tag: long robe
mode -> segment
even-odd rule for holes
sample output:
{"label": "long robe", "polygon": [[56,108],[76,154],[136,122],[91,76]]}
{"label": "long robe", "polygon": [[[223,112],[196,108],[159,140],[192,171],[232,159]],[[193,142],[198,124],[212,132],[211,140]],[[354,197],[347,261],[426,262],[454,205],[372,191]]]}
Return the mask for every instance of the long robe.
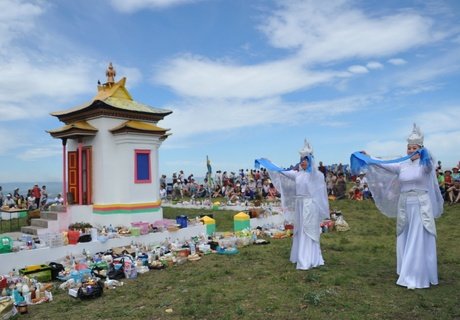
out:
{"label": "long robe", "polygon": [[280,193],[286,220],[294,224],[294,233],[290,256],[290,261],[296,264],[296,269],[305,270],[323,265],[325,264],[321,253],[320,244],[320,224],[323,219],[329,218],[329,207],[326,187],[323,174],[315,168],[311,166],[309,171],[282,170],[270,163],[265,159],[260,159],[261,164],[265,166],[273,183]]}
{"label": "long robe", "polygon": [[408,159],[400,162],[388,163],[369,161],[366,175],[369,181],[369,188],[374,197],[377,206],[382,213],[388,216],[397,218],[397,240],[396,244],[397,258],[397,272],[399,276],[396,283],[409,289],[422,288],[427,288],[438,283],[436,241],[436,231],[434,219],[442,214],[443,202],[435,176],[432,161],[428,161],[425,165],[421,165],[420,160],[412,160]]}

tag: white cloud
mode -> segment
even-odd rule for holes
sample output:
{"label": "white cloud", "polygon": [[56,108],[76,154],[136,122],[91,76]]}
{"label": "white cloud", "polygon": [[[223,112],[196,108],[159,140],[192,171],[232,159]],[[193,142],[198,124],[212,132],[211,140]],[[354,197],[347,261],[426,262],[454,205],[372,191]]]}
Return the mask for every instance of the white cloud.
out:
{"label": "white cloud", "polygon": [[[419,125],[424,135],[424,144],[433,155],[436,160],[440,160],[448,166],[452,166],[456,164],[458,160],[456,157],[459,153],[455,151],[460,149],[460,124],[456,121],[459,108],[458,106],[437,106],[436,111],[419,113],[413,117],[413,121]],[[399,129],[397,130],[391,130],[393,133],[389,140],[374,140],[366,145],[365,150],[373,156],[389,159],[406,155],[406,139],[410,132],[409,128],[406,133]],[[395,135],[399,135],[402,139],[394,140]]]}
{"label": "white cloud", "polygon": [[441,160],[445,168],[446,167],[453,167],[460,161],[457,150],[460,150],[460,139],[457,137],[460,137],[460,129],[455,131],[445,132],[440,132],[431,134],[425,138],[425,146],[429,149],[433,156],[436,160]]}
{"label": "white cloud", "polygon": [[2,0],[0,3],[0,48],[7,49],[7,45],[11,42],[12,39],[25,36],[29,31],[33,29],[36,17],[40,16],[45,10],[37,4],[24,2],[19,0]]}
{"label": "white cloud", "polygon": [[259,126],[274,125],[294,126],[299,124],[316,123],[326,120],[323,125],[330,126],[343,125],[343,123],[334,122],[331,117],[356,111],[363,108],[373,101],[375,97],[359,96],[340,99],[306,103],[287,103],[277,98],[250,101],[234,99],[195,99],[184,101],[179,105],[167,108],[173,110],[173,114],[165,118],[161,123],[161,127],[173,128],[173,135],[167,139],[169,147],[190,147],[189,140],[193,141],[196,136],[202,134],[215,134],[237,130],[255,128]]}
{"label": "white cloud", "polygon": [[368,62],[366,66],[369,69],[383,69],[384,67],[382,63],[374,61],[370,61],[372,62]]}
{"label": "white cloud", "polygon": [[27,136],[24,132],[23,128],[19,128],[13,129],[2,127],[0,130],[0,155],[6,155],[12,150],[16,148],[25,148],[25,141],[27,141]]}
{"label": "white cloud", "polygon": [[59,143],[54,145],[46,146],[45,146],[34,148],[29,148],[22,153],[18,155],[18,158],[22,160],[29,161],[34,161],[38,159],[58,156],[63,154],[62,153],[62,148]]}
{"label": "white cloud", "polygon": [[458,106],[443,107],[437,106],[433,106],[433,112],[426,112],[419,114],[414,117],[414,121],[419,125],[423,133],[427,134],[427,136],[432,133],[443,132],[447,132],[451,131],[460,130],[460,124],[458,121],[458,113],[460,109],[460,105]]}
{"label": "white cloud", "polygon": [[353,65],[348,68],[349,73],[350,72],[356,74],[364,74],[369,72],[369,71],[366,67],[359,65]]}
{"label": "white cloud", "polygon": [[407,87],[415,93],[433,90],[442,86],[443,84],[439,79],[443,77],[451,75],[460,70],[460,62],[459,58],[460,52],[460,48],[453,47],[451,50],[443,52],[434,58],[425,58],[421,61],[415,61],[402,70],[387,78],[391,84],[405,89],[404,93],[407,93]]}
{"label": "white cloud", "polygon": [[397,66],[406,64],[407,62],[407,61],[401,58],[393,58],[386,61],[389,63]]}
{"label": "white cloud", "polygon": [[332,80],[339,73],[327,71],[317,72],[304,69],[296,60],[289,59],[250,66],[246,66],[228,62],[213,61],[200,57],[187,55],[172,60],[157,69],[154,80],[157,83],[169,86],[178,93],[185,96],[219,98],[246,98],[251,99],[268,97],[280,95],[309,87]]}
{"label": "white cloud", "polygon": [[279,48],[299,50],[307,63],[318,62],[327,62],[359,57],[380,57],[402,52],[415,47],[435,42],[443,38],[446,35],[433,29],[433,21],[414,12],[407,11],[379,17],[366,16],[360,9],[352,8],[350,2],[340,1],[289,1],[280,3],[280,10],[274,13],[260,28],[267,36],[272,45]]}
{"label": "white cloud", "polygon": [[117,10],[124,13],[130,13],[141,10],[146,9],[151,9],[155,10],[168,8],[170,7],[192,3],[198,2],[202,0],[128,0],[130,1],[122,0],[111,0],[112,6]]}
{"label": "white cloud", "polygon": [[397,141],[395,140],[379,141],[375,140],[370,142],[366,144],[365,149],[366,152],[373,157],[384,159],[392,159],[404,156],[406,155],[406,143],[404,139],[402,139]]}

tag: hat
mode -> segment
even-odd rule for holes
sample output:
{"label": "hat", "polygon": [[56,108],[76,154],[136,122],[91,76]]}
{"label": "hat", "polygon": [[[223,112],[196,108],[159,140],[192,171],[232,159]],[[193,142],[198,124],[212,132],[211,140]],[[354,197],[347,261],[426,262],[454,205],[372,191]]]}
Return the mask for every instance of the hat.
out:
{"label": "hat", "polygon": [[410,145],[416,145],[423,146],[423,143],[424,137],[419,127],[414,123],[413,125],[413,129],[411,133],[407,139],[407,143]]}
{"label": "hat", "polygon": [[303,148],[299,151],[300,156],[302,159],[312,154],[313,154],[313,150],[311,146],[305,138],[304,140],[304,144]]}
{"label": "hat", "polygon": [[453,167],[452,170],[455,171],[455,170],[458,171],[459,170],[458,167]]}
{"label": "hat", "polygon": [[7,197],[11,197],[12,196],[9,192],[7,195]]}

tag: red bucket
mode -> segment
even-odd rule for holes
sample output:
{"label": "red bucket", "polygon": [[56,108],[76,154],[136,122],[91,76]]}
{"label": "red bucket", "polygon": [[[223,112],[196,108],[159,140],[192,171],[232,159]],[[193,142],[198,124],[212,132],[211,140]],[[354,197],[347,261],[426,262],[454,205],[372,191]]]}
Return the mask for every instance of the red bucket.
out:
{"label": "red bucket", "polygon": [[0,289],[6,288],[7,286],[7,278],[3,276],[0,276]]}
{"label": "red bucket", "polygon": [[80,236],[80,232],[79,231],[75,231],[69,230],[67,235],[68,237],[69,244],[77,244]]}

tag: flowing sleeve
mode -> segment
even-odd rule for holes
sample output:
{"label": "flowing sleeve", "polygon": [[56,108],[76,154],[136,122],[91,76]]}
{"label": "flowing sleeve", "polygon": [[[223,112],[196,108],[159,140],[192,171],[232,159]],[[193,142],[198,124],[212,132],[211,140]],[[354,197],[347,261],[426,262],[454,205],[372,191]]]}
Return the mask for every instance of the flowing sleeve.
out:
{"label": "flowing sleeve", "polygon": [[429,194],[430,200],[432,205],[433,215],[434,218],[438,218],[442,215],[443,211],[444,204],[444,200],[440,191],[439,185],[434,166],[431,166],[431,171],[429,174]]}
{"label": "flowing sleeve", "polygon": [[388,217],[394,218],[397,217],[398,209],[398,204],[400,193],[400,183],[398,178],[399,170],[399,163],[384,163],[358,152],[352,154],[350,161],[351,162],[352,174],[358,174],[361,172],[365,172],[368,182],[368,186],[377,207],[381,213]]}
{"label": "flowing sleeve", "polygon": [[295,215],[295,205],[296,185],[295,178],[296,172],[292,170],[288,171],[274,164],[267,159],[257,159],[255,162],[256,169],[261,166],[265,167],[275,188],[280,192],[281,198],[281,204],[284,216],[285,222],[293,223]]}
{"label": "flowing sleeve", "polygon": [[312,197],[318,207],[321,220],[322,219],[329,219],[330,217],[329,203],[328,199],[327,190],[323,173],[315,168],[311,173],[311,191]]}

